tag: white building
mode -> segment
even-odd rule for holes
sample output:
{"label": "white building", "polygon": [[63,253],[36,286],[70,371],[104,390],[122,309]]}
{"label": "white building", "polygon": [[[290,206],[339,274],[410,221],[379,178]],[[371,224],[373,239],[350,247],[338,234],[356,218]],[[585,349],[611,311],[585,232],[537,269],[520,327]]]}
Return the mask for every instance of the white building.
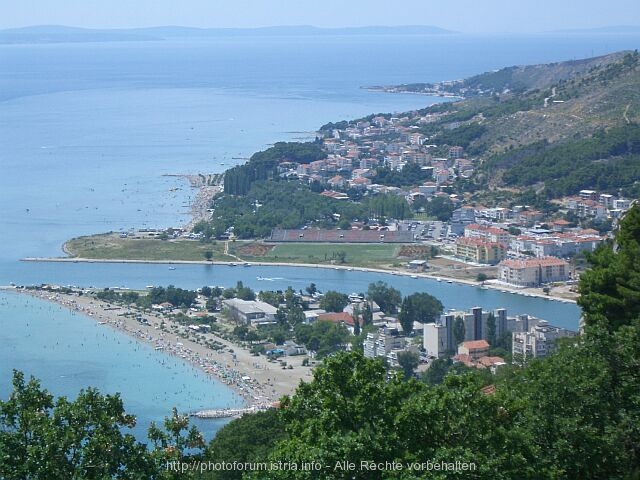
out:
{"label": "white building", "polygon": [[553,257],[536,258],[519,260],[511,259],[503,260],[499,265],[499,277],[501,281],[515,286],[530,287],[537,287],[544,283],[560,281],[565,281],[569,279],[569,265],[566,261]]}
{"label": "white building", "polygon": [[577,333],[558,327],[551,326],[545,321],[539,321],[539,323],[528,331],[524,332],[514,332],[512,335],[512,353],[515,361],[520,362],[525,362],[532,358],[540,358],[549,355],[554,349],[558,338],[575,336]]}
{"label": "white building", "polygon": [[392,335],[389,329],[384,328],[375,333],[368,333],[366,339],[363,343],[364,355],[367,358],[373,358],[382,357],[387,358],[392,351],[397,350],[403,350],[405,346],[405,338],[398,335]]}
{"label": "white building", "polygon": [[271,324],[276,323],[276,318],[277,308],[267,303],[259,301],[248,301],[235,298],[222,301],[224,306],[227,308],[232,319],[240,323],[255,325]]}
{"label": "white building", "polygon": [[464,229],[464,236],[470,238],[476,238],[483,239],[489,242],[502,243],[508,246],[511,236],[508,232],[499,228],[492,227],[476,224],[469,224]]}
{"label": "white building", "polygon": [[631,205],[631,201],[632,200],[620,198],[622,199],[617,199],[613,201],[613,208],[619,210],[628,210]]}
{"label": "white building", "polygon": [[[465,335],[462,341],[488,340],[489,330],[489,311],[485,311],[480,307],[476,307],[467,311],[450,311],[441,315],[437,322],[424,325],[423,338],[423,346],[429,356],[438,358],[456,351],[457,347],[453,333],[455,318],[461,318],[464,325]],[[507,309],[500,308],[493,311],[495,322],[495,335],[498,339],[508,328]]]}
{"label": "white building", "polygon": [[426,351],[428,356],[438,358],[442,357],[451,351],[449,347],[449,338],[451,335],[451,329],[441,323],[429,323],[424,325],[423,336],[423,346]]}

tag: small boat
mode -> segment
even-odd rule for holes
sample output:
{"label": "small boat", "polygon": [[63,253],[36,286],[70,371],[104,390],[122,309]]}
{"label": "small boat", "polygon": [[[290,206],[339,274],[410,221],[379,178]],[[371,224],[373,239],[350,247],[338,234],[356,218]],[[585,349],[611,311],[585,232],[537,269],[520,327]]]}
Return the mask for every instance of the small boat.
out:
{"label": "small boat", "polygon": [[172,266],[168,267],[169,270],[175,270],[176,268]]}
{"label": "small boat", "polygon": [[417,275],[411,275],[412,280],[413,279],[417,279],[418,278]]}

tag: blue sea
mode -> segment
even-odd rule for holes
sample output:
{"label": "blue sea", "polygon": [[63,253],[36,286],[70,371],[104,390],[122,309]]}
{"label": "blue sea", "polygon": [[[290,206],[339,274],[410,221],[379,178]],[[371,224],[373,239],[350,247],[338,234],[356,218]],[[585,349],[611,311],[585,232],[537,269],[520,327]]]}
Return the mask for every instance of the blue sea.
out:
{"label": "blue sea", "polygon": [[[440,298],[447,308],[506,307],[510,313],[529,313],[569,327],[576,327],[580,311],[573,305],[430,281],[359,272],[323,271],[314,268],[181,266],[171,271],[160,265],[21,263],[21,257],[62,256],[61,245],[69,237],[135,227],[167,227],[187,223],[189,203],[196,193],[178,174],[219,173],[279,140],[313,139],[314,131],[326,122],[361,117],[372,113],[405,111],[424,107],[444,99],[417,95],[371,92],[362,86],[452,80],[507,66],[578,59],[639,47],[639,35],[571,35],[535,36],[403,35],[387,36],[259,37],[171,40],[167,41],[34,45],[0,45],[0,203],[2,207],[0,235],[0,285],[54,283],[66,285],[142,287],[151,284],[195,288],[206,284],[232,286],[239,279],[255,289],[302,288],[314,281],[321,289],[338,288],[345,291],[365,291],[369,282],[383,279],[406,293],[425,289]],[[92,321],[53,306],[5,292],[0,292],[0,397],[7,397],[13,367],[37,376],[53,393],[73,396],[80,388],[95,386],[105,393],[121,392],[128,409],[139,416],[141,426],[160,419],[176,405],[182,412],[201,404],[238,402],[226,387],[208,380],[192,369],[106,329],[97,329]],[[177,376],[182,384],[156,381]],[[140,368],[122,368],[125,362]],[[217,425],[204,427],[214,433]]]}

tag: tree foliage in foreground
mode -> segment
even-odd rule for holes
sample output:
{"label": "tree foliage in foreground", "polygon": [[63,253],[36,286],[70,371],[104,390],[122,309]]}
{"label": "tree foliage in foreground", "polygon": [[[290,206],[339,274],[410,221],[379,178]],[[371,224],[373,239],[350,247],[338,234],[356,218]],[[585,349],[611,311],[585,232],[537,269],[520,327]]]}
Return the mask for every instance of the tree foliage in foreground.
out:
{"label": "tree foliage in foreground", "polygon": [[106,478],[123,479],[152,478],[157,468],[146,450],[146,446],[137,442],[131,434],[122,433],[122,429],[134,427],[136,418],[126,414],[119,395],[100,395],[94,388],[81,391],[77,399],[72,402],[63,397],[57,399],[41,388],[39,382],[33,378],[26,382],[23,373],[15,372],[13,379],[13,392],[7,402],[0,402],[0,478],[5,480],[32,479],[62,480],[75,479],[102,479]]}
{"label": "tree foliage in foreground", "polygon": [[[206,452],[207,461],[218,462],[261,462],[265,461],[270,451],[277,442],[284,437],[284,424],[281,416],[277,410],[266,411],[244,416],[228,424],[219,431],[209,445]],[[233,471],[210,472],[207,477],[213,480],[226,480],[241,479],[245,472],[239,470]]]}
{"label": "tree foliage in foreground", "polygon": [[636,205],[628,211],[620,223],[615,243],[607,243],[598,248],[594,253],[587,256],[591,268],[581,275],[579,286],[580,296],[578,303],[583,309],[585,322],[589,325],[604,323],[609,330],[615,330],[624,325],[629,325],[640,318],[640,206]]}
{"label": "tree foliage in foreground", "polygon": [[62,396],[56,399],[33,378],[26,380],[23,373],[14,370],[13,391],[7,401],[0,401],[0,480],[104,480],[108,479],[127,480],[166,480],[198,478],[196,472],[181,472],[167,468],[167,462],[189,461],[196,458],[204,445],[203,437],[192,427],[188,427],[188,417],[178,414],[176,410],[164,421],[163,428],[153,425],[148,429],[153,448],[146,446],[125,430],[135,426],[136,418],[126,413],[120,395],[103,395],[93,388],[81,391],[74,401]]}

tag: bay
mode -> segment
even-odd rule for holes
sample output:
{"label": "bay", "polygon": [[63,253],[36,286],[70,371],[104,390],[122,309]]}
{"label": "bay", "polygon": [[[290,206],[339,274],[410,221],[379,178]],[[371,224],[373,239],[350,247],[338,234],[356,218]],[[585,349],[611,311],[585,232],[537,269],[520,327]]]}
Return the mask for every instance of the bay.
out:
{"label": "bay", "polygon": [[[406,294],[425,290],[441,299],[447,308],[506,308],[510,314],[529,313],[573,329],[581,313],[575,305],[428,280],[373,273],[283,267],[229,267],[181,265],[170,271],[163,265],[43,263],[19,262],[25,256],[61,256],[61,242],[74,236],[135,227],[167,227],[187,223],[189,203],[195,193],[183,180],[168,174],[221,172],[276,141],[313,138],[313,131],[324,123],[382,112],[398,112],[420,108],[443,99],[414,95],[392,95],[361,89],[366,86],[456,79],[510,65],[578,59],[639,46],[639,35],[487,36],[453,35],[436,36],[288,37],[181,40],[154,42],[0,46],[0,200],[2,207],[0,237],[0,285],[54,283],[64,285],[141,288],[150,284],[196,288],[203,285],[233,286],[238,279],[255,289],[303,288],[313,281],[322,289],[362,292],[373,281],[384,280]],[[0,399],[8,394],[11,367],[36,375],[56,394],[70,395],[92,384],[105,393],[122,392],[126,405],[146,423],[170,412],[172,406],[192,407],[190,398],[216,398],[233,405],[235,401],[227,387],[203,380],[191,367],[146,349],[113,331],[113,338],[90,321],[55,307],[3,291],[0,297],[3,354],[0,358]],[[154,390],[158,378],[171,378],[183,367],[181,393]],[[144,374],[117,363],[125,359],[143,366]]]}

